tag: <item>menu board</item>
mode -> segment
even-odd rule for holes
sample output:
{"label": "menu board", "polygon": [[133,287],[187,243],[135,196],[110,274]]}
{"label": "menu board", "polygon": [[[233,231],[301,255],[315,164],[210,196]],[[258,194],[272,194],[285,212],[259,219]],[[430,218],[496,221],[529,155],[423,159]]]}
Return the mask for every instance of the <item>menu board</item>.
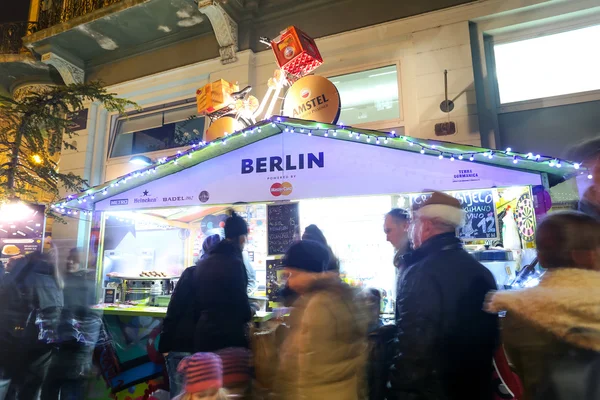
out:
{"label": "menu board", "polygon": [[274,303],[277,303],[281,301],[278,295],[280,290],[285,283],[283,279],[281,267],[281,259],[275,260],[266,260],[267,267],[266,268],[266,292],[268,301],[267,304],[267,311],[271,311],[275,305]]}
{"label": "menu board", "polygon": [[21,204],[18,210],[7,212],[0,217],[0,261],[6,263],[9,258],[20,255],[23,255],[37,251],[42,251],[45,225],[45,207],[42,205]]}
{"label": "menu board", "polygon": [[[445,192],[460,201],[462,207],[466,213],[466,222],[463,228],[459,229],[459,237],[462,239],[494,239],[499,237],[496,209],[495,206],[493,189],[483,189],[481,190],[470,190]],[[411,196],[411,205],[418,205],[422,203],[430,197],[432,193],[422,193]]]}
{"label": "menu board", "polygon": [[267,233],[268,255],[283,255],[291,243],[300,239],[299,210],[298,203],[286,203],[280,204],[267,205]]}

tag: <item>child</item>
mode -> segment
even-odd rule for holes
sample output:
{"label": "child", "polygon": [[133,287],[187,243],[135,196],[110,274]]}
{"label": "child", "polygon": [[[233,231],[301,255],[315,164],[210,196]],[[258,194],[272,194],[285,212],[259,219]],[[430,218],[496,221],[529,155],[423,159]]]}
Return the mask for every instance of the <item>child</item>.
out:
{"label": "child", "polygon": [[236,395],[237,398],[243,399],[248,396],[251,382],[251,354],[249,350],[244,348],[226,348],[215,353],[222,359],[223,373],[223,385],[229,395]]}
{"label": "child", "polygon": [[178,366],[178,371],[185,375],[185,392],[174,398],[177,400],[227,400],[227,393],[223,388],[223,366],[220,357],[213,353],[197,353],[183,359]]}

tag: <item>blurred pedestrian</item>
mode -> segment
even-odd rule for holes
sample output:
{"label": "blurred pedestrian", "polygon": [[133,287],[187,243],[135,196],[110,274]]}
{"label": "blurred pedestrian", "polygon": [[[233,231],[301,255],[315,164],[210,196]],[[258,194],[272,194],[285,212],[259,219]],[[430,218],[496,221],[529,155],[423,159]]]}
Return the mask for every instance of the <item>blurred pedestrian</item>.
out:
{"label": "blurred pedestrian", "polygon": [[[182,359],[194,353],[194,333],[196,326],[196,319],[194,309],[194,304],[191,300],[194,296],[194,272],[196,267],[192,266],[184,270],[171,296],[166,315],[163,321],[158,351],[164,354],[169,381],[170,392],[172,398],[181,393],[183,386],[183,377],[178,371],[178,366]],[[202,247],[202,254],[200,260],[205,260],[216,245],[221,242],[221,235],[215,234],[205,238]]]}
{"label": "blurred pedestrian", "polygon": [[330,271],[335,271],[339,272],[340,267],[338,258],[334,254],[325,237],[322,231],[315,225],[311,224],[305,228],[305,230],[302,236],[302,240],[310,240],[318,242],[325,246],[329,250],[330,256],[330,261],[326,269]]}
{"label": "blurred pedestrian", "polygon": [[583,142],[578,145],[573,147],[570,152],[569,157],[576,162],[581,162],[582,165],[589,170],[589,174],[592,176],[591,185],[584,193],[579,203],[579,210],[593,217],[597,220],[600,220],[600,135],[594,138]]}
{"label": "blurred pedestrian", "polygon": [[458,200],[442,192],[435,192],[424,203],[414,208],[410,231],[415,250],[404,256],[408,266],[402,277],[396,302],[397,351],[390,373],[390,390],[389,399],[445,399],[452,400],[475,399],[480,400],[491,399],[492,358],[497,344],[497,316],[485,313],[482,308],[486,294],[497,287],[492,274],[464,250],[462,243],[456,236],[456,229],[463,224],[465,215]]}
{"label": "blurred pedestrian", "polygon": [[290,330],[282,345],[275,393],[280,399],[333,399],[350,400],[366,398],[365,370],[366,366],[366,317],[355,301],[354,292],[340,280],[339,274],[326,270],[330,260],[330,251],[323,245],[315,241],[303,240],[292,245],[284,256],[283,265],[289,275],[288,280],[289,287],[300,295],[295,302],[290,317]]}
{"label": "blurred pedestrian", "polygon": [[195,353],[194,355],[184,358],[178,367],[178,371],[185,376],[185,384],[183,393],[174,398],[178,400],[227,400],[227,393],[223,388],[223,366],[220,357],[213,353]]}
{"label": "blurred pedestrian", "polygon": [[243,249],[247,241],[248,227],[244,219],[235,213],[226,220],[224,230],[226,238],[214,246],[206,258],[198,262],[193,272],[193,296],[187,301],[193,301],[195,326],[193,352],[215,351],[230,347],[249,347],[248,324],[253,316],[247,293],[248,281],[242,254]]}
{"label": "blurred pedestrian", "polygon": [[48,255],[37,252],[22,256],[12,257],[7,264],[7,273],[0,287],[0,400],[7,398],[30,399],[38,398],[41,387],[52,359],[53,346],[57,339],[57,329],[63,302],[63,294],[59,283],[56,265],[51,263]]}
{"label": "blurred pedestrian", "polygon": [[[503,342],[509,358],[523,382],[525,390],[523,400],[530,400],[536,398],[574,400],[592,399],[598,397],[587,397],[582,393],[598,393],[600,378],[600,308],[600,223],[584,213],[569,211],[550,214],[539,224],[536,236],[536,245],[540,264],[548,270],[541,278],[538,286],[517,291],[503,291],[492,294],[486,308],[491,312],[508,311],[502,322]],[[563,392],[566,397],[556,397],[547,393],[542,397],[543,382],[555,380],[559,382],[569,382],[569,389]],[[582,355],[584,361],[591,355],[590,364],[565,362],[570,354]],[[591,365],[595,360],[595,375],[588,375],[594,371]],[[549,368],[555,363],[563,368]]]}
{"label": "blurred pedestrian", "polygon": [[70,250],[66,265],[66,272],[63,279],[64,283],[64,307],[61,314],[58,332],[58,347],[53,357],[42,391],[41,400],[74,400],[84,398],[86,383],[92,372],[92,357],[99,335],[102,322],[100,314],[90,308],[95,302],[95,271],[89,271],[81,268],[79,255],[81,250],[75,248]]}

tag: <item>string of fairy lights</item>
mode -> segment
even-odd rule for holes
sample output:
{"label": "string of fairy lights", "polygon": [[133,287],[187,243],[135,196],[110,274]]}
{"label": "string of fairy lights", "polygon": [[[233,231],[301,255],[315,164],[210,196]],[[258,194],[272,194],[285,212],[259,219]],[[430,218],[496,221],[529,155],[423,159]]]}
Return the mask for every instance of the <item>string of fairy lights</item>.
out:
{"label": "string of fairy lights", "polygon": [[[464,149],[447,149],[448,143],[440,142],[433,143],[427,140],[414,138],[409,136],[397,135],[395,131],[388,132],[370,131],[348,127],[342,124],[334,125],[309,122],[295,122],[284,117],[274,117],[256,125],[248,127],[210,142],[203,141],[191,144],[189,150],[179,151],[172,156],[160,158],[153,164],[118,178],[102,186],[86,190],[78,194],[71,194],[61,201],[51,206],[54,211],[66,216],[77,216],[79,211],[68,203],[76,201],[79,207],[85,207],[99,197],[103,198],[114,192],[123,191],[123,186],[128,186],[128,182],[135,182],[150,175],[156,174],[167,166],[177,165],[185,157],[192,159],[196,156],[201,155],[205,149],[217,146],[227,146],[238,138],[263,134],[263,128],[269,125],[284,132],[291,132],[303,134],[310,136],[317,136],[357,141],[378,146],[399,148],[430,156],[437,156],[438,159],[454,161],[458,160],[485,163],[495,159],[512,160],[512,164],[527,162],[546,165],[551,168],[561,169],[565,175],[587,174],[587,179],[593,179],[592,174],[582,168],[581,162],[576,162],[554,157],[550,157],[532,153],[514,153],[510,147],[505,150],[482,149],[473,147],[472,151]],[[83,215],[91,214],[91,210],[81,210],[78,214]],[[314,124],[314,127],[308,128],[307,124]],[[402,145],[403,141],[408,147]]]}

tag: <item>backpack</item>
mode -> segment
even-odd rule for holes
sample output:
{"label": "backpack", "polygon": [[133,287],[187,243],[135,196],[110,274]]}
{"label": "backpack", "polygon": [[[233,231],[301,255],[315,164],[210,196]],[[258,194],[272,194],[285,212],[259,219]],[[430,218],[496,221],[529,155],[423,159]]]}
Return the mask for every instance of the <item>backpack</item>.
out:
{"label": "backpack", "polygon": [[38,309],[35,295],[34,288],[24,285],[24,280],[33,268],[34,264],[29,258],[27,263],[14,277],[9,274],[4,276],[0,283],[0,351],[18,352],[27,351],[38,344],[38,340],[39,330],[36,324]]}
{"label": "backpack", "polygon": [[563,357],[548,364],[548,368],[538,390],[535,400],[595,400],[600,399],[600,353],[590,350],[573,348]]}

